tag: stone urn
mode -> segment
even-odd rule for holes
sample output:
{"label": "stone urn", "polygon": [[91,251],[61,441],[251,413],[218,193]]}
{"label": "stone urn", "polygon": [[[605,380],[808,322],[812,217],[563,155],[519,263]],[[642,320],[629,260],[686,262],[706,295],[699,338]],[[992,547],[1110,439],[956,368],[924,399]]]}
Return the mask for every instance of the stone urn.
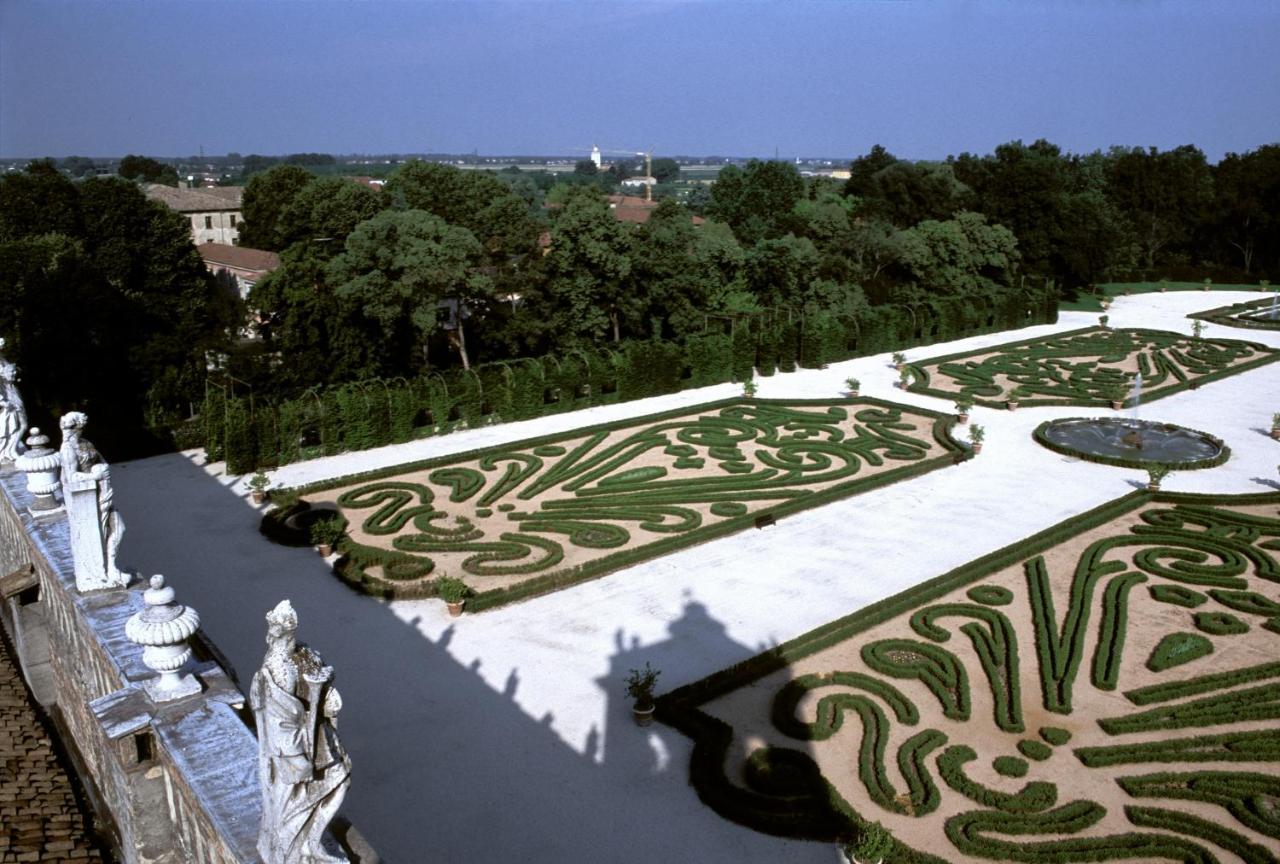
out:
{"label": "stone urn", "polygon": [[187,641],[199,628],[199,614],[192,608],[176,603],[173,589],[166,586],[164,575],[153,575],[143,596],[145,608],[128,619],[125,626],[125,633],[129,640],[144,647],[142,658],[145,665],[159,674],[157,678],[146,681],[144,687],[155,702],[170,701],[199,693],[202,689],[199,682],[191,673],[179,674],[193,655]]}
{"label": "stone urn", "polygon": [[39,427],[33,427],[26,441],[27,450],[15,459],[15,468],[27,474],[27,488],[35,499],[31,506],[32,514],[36,516],[58,510],[60,507],[55,494],[60,486],[60,476],[61,460],[58,452],[48,446],[50,439],[41,433]]}

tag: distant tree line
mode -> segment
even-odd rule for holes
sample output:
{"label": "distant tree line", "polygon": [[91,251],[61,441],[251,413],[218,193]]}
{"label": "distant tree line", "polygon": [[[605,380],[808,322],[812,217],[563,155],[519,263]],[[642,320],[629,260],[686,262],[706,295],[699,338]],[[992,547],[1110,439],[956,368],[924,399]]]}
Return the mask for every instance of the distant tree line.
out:
{"label": "distant tree line", "polygon": [[206,369],[263,399],[293,398],[311,388],[367,379],[416,379],[432,372],[633,342],[687,343],[710,334],[773,333],[759,321],[876,320],[873,310],[891,305],[910,314],[938,307],[1008,308],[1030,288],[1052,283],[1069,296],[1103,280],[1182,278],[1249,281],[1280,276],[1280,146],[1269,145],[1210,164],[1196,148],[1113,150],[1073,155],[1048,142],[1014,141],[985,156],[962,154],[940,162],[908,162],[878,147],[852,161],[849,180],[801,176],[791,164],[765,161],[725,167],[714,184],[687,204],[663,199],[643,225],[620,222],[602,194],[612,187],[587,169],[564,175],[510,169],[495,173],[415,161],[397,167],[380,190],[332,175],[331,156],[299,153],[252,175],[245,188],[241,244],[281,253],[282,267],[256,285],[248,300],[258,338],[233,344],[235,304],[203,273],[180,218],[145,202],[133,184],[101,180],[72,181],[45,162],[0,180],[0,280],[7,302],[0,331],[16,339],[28,383],[51,409],[80,403],[94,393],[140,425],[171,423],[202,391]]}

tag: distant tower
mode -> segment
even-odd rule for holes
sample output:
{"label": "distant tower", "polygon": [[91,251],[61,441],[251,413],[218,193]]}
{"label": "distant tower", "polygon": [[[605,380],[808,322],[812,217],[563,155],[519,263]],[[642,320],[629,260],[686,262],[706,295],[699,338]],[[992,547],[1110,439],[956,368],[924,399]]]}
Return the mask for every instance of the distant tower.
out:
{"label": "distant tower", "polygon": [[602,167],[602,157],[601,152],[598,146],[593,145],[590,158],[598,170]]}

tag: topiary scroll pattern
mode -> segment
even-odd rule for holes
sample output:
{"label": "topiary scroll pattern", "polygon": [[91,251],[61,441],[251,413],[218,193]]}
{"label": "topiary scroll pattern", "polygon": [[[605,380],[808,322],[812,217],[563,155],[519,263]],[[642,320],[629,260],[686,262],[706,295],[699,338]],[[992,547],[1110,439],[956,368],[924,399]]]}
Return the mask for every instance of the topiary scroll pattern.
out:
{"label": "topiary scroll pattern", "polygon": [[731,400],[396,469],[354,483],[350,478],[327,489],[304,490],[311,505],[337,507],[350,526],[338,570],[349,581],[375,593],[412,594],[415,588],[428,591],[435,574],[460,575],[475,592],[467,605],[472,611],[545,591],[684,546],[751,526],[758,515],[778,516],[952,463],[963,453],[949,435],[950,416],[871,399],[797,402]]}
{"label": "topiary scroll pattern", "polygon": [[943,862],[975,859],[1030,862],[1103,861],[1274,862],[1280,849],[1280,494],[1218,497],[1133,494],[661,698],[658,716],[695,738],[691,780],[704,801],[731,819],[776,834],[846,842],[877,821],[895,836],[894,861]]}
{"label": "topiary scroll pattern", "polygon": [[1262,330],[1280,330],[1280,301],[1274,293],[1270,298],[1232,304],[1191,314],[1186,317],[1229,327]]}
{"label": "topiary scroll pattern", "polygon": [[924,360],[907,366],[915,381],[909,390],[952,400],[964,395],[978,404],[999,408],[1012,400],[1022,405],[1108,406],[1115,400],[1130,404],[1138,372],[1143,376],[1141,402],[1148,402],[1176,392],[1279,360],[1280,351],[1259,343],[1225,339],[1194,338],[1167,331],[1140,329],[1108,329],[1101,326]]}

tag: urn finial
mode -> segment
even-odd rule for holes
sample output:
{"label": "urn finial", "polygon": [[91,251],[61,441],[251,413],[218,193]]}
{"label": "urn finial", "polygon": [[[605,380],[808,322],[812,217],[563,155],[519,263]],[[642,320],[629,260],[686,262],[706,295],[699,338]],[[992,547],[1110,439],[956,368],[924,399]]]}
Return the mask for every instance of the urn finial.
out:
{"label": "urn finial", "polygon": [[165,584],[164,575],[151,576],[150,587],[142,594],[146,607],[126,621],[126,636],[135,643],[144,646],[143,661],[149,668],[159,673],[158,677],[146,681],[144,686],[155,702],[170,701],[199,693],[202,686],[192,674],[180,672],[193,654],[187,642],[199,627],[199,616],[195,610],[176,602],[174,590]]}
{"label": "urn finial", "polygon": [[61,462],[58,452],[49,447],[50,439],[37,427],[32,427],[26,441],[26,450],[15,458],[16,469],[27,473],[27,489],[35,497],[29,511],[36,517],[54,513],[62,509],[56,497],[56,493],[60,486],[60,470]]}

